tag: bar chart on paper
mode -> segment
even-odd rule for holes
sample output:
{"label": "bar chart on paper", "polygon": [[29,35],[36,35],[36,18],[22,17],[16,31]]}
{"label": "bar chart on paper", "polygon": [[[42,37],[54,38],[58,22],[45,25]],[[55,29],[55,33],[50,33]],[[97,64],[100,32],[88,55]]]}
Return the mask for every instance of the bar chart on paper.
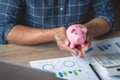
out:
{"label": "bar chart on paper", "polygon": [[71,80],[99,80],[96,75],[85,61],[81,59],[79,60],[75,59],[72,55],[72,57],[68,57],[60,58],[52,59],[40,61],[31,61],[30,63],[33,68],[42,69],[40,70],[45,70],[49,71],[54,72],[56,73],[57,77],[66,79]]}
{"label": "bar chart on paper", "polygon": [[120,52],[120,37],[115,37],[117,38],[113,38],[101,40],[93,41],[91,47],[88,49],[87,53],[93,53],[90,55],[98,54],[102,54],[106,53],[104,54],[108,53],[109,55],[109,53]]}

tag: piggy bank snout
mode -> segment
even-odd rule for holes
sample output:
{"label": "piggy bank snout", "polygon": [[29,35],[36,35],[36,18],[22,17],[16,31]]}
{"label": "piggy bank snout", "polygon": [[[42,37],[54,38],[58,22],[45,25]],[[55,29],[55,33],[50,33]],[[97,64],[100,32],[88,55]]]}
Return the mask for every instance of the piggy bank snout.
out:
{"label": "piggy bank snout", "polygon": [[84,41],[83,37],[76,37],[76,43],[80,44],[84,42]]}

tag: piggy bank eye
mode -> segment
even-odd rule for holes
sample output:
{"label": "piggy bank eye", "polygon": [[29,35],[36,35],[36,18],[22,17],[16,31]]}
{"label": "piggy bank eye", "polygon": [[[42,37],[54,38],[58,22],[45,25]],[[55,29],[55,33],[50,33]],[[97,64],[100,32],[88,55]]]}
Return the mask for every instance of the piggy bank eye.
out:
{"label": "piggy bank eye", "polygon": [[84,32],[81,33],[84,34]]}

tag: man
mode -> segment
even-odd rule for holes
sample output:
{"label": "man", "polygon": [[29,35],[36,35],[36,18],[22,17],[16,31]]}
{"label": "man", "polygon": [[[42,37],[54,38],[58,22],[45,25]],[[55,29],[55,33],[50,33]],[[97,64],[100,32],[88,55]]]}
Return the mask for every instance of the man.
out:
{"label": "man", "polygon": [[[113,30],[113,12],[110,0],[0,0],[0,44],[12,43],[16,44],[25,45],[31,45],[43,43],[51,41],[56,41],[59,48],[63,50],[66,50],[73,53],[78,56],[83,57],[85,54],[85,52],[89,47],[91,40],[91,39],[109,32],[112,32]],[[81,24],[85,27],[87,28],[88,34],[86,42],[86,46],[83,48],[82,48],[79,46],[73,49],[69,48],[69,44],[70,44],[69,40],[66,37],[66,28],[73,24]],[[86,23],[87,13],[90,5],[91,6],[92,6],[94,13],[94,18],[87,22]]]}

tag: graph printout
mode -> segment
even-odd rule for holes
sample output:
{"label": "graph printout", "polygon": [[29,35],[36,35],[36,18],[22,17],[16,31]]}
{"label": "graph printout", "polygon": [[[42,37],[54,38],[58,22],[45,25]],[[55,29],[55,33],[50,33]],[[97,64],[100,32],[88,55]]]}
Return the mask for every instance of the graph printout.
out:
{"label": "graph printout", "polygon": [[30,63],[33,68],[42,69],[40,70],[45,70],[53,72],[55,72],[57,77],[66,79],[71,80],[99,80],[95,73],[94,72],[90,67],[88,64],[88,63],[85,62],[84,59],[79,59],[72,56],[70,57],[58,58],[54,59],[42,60],[35,61],[31,61]]}

